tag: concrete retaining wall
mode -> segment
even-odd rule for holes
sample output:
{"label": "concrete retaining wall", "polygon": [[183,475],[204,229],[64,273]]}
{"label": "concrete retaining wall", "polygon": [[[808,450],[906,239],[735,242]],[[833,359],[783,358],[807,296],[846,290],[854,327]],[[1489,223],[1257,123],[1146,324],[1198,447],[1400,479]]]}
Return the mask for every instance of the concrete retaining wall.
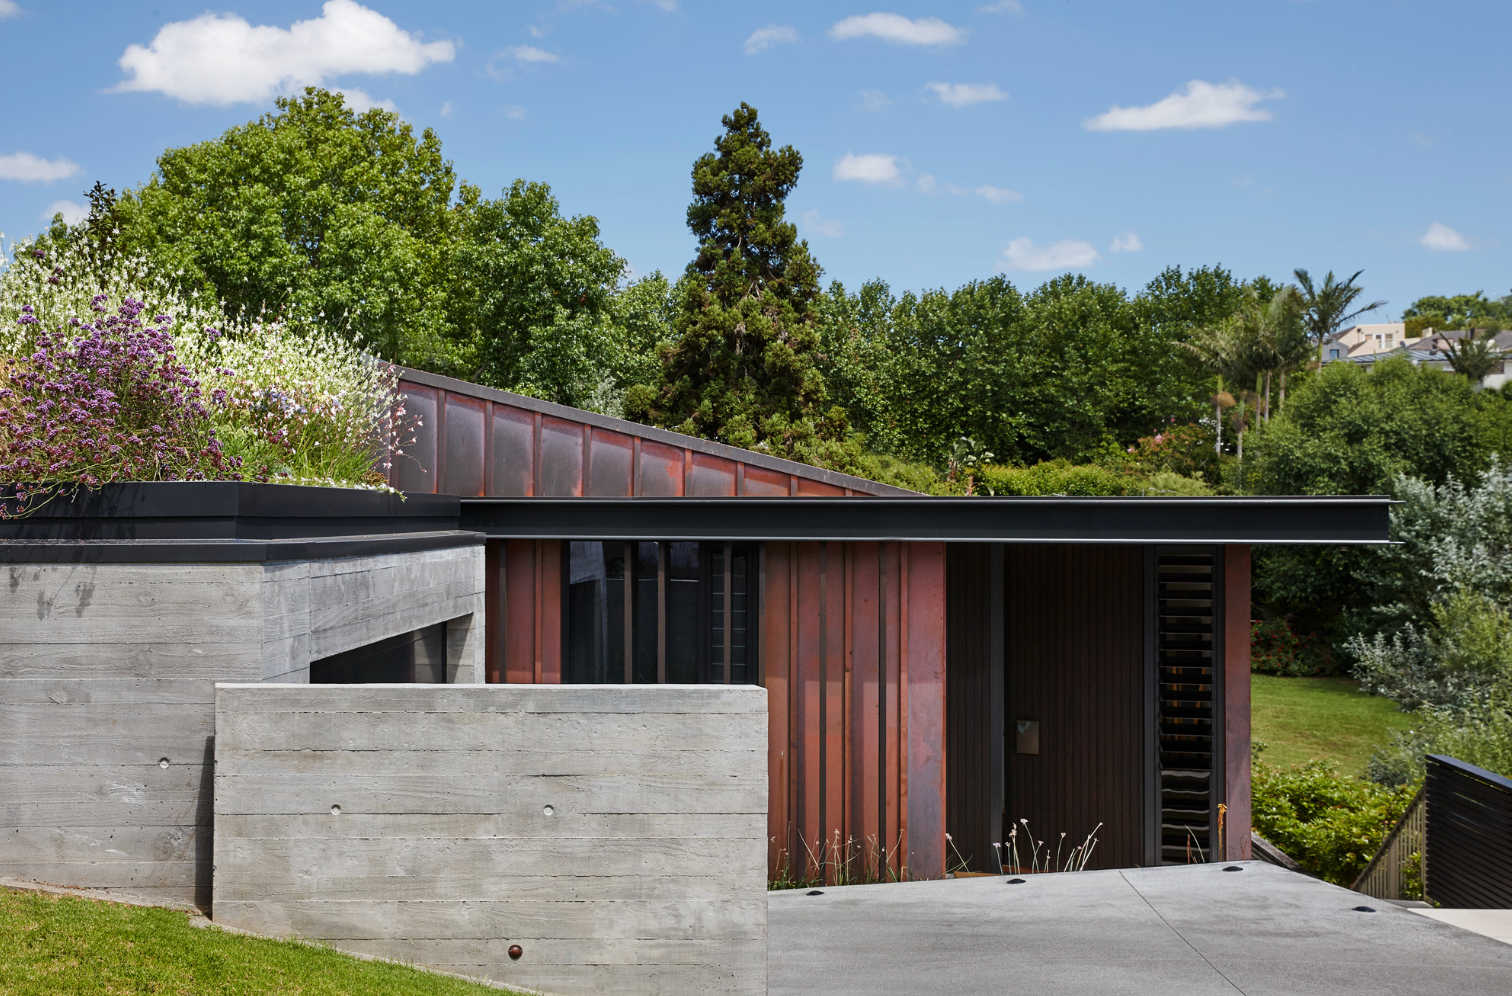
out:
{"label": "concrete retaining wall", "polygon": [[311,660],[447,620],[456,680],[469,681],[481,674],[483,561],[481,545],[379,556],[276,563],[158,563],[4,564],[0,574],[0,876],[206,904],[210,902],[211,769],[216,681],[306,681]]}
{"label": "concrete retaining wall", "polygon": [[[320,939],[346,950],[398,959],[550,993],[766,993],[767,692],[747,686],[305,686],[241,684],[217,686],[214,920],[260,932]],[[518,962],[507,956],[511,944],[524,949]]]}

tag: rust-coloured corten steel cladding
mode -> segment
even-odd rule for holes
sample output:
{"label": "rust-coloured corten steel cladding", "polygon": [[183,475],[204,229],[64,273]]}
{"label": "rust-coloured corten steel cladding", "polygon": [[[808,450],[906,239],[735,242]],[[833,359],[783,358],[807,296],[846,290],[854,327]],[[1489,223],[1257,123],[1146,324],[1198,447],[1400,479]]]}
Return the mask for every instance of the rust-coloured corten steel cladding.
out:
{"label": "rust-coloured corten steel cladding", "polygon": [[[767,543],[761,578],[760,680],[770,693],[770,868],[798,874],[837,844],[859,875],[939,877],[945,868],[945,560],[943,543]],[[724,445],[426,373],[405,370],[401,382],[408,412],[421,422],[389,478],[399,490],[481,497],[659,497],[908,495],[912,492]],[[487,681],[515,683],[562,681],[562,545],[552,540],[494,540],[487,545]]]}

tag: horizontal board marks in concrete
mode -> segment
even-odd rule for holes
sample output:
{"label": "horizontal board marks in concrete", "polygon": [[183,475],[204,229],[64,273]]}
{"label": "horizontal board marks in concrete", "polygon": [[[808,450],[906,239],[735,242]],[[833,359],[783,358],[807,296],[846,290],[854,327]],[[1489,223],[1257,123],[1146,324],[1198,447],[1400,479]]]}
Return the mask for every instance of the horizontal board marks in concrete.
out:
{"label": "horizontal board marks in concrete", "polygon": [[[214,916],[220,922],[269,934],[293,934],[326,941],[344,950],[395,958],[555,993],[621,993],[692,992],[765,993],[766,929],[767,696],[763,688],[714,686],[316,686],[225,684],[218,686]],[[527,952],[517,963],[507,953],[516,942]]]}

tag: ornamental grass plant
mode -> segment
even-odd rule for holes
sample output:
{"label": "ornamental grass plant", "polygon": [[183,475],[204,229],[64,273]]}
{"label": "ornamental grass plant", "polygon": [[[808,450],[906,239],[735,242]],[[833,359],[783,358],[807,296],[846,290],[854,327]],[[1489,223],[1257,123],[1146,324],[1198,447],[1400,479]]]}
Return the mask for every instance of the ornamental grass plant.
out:
{"label": "ornamental grass plant", "polygon": [[81,238],[61,244],[20,244],[0,278],[0,484],[0,516],[23,515],[64,491],[119,481],[221,480],[387,489],[386,473],[414,431],[398,390],[398,368],[370,356],[316,319],[234,324],[193,296],[185,297],[138,258],[112,256]]}

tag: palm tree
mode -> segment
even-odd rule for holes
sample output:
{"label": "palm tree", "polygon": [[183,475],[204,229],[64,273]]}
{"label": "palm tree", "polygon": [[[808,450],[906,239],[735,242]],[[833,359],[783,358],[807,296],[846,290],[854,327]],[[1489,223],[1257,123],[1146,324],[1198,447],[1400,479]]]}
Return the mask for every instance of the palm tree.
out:
{"label": "palm tree", "polygon": [[[1196,356],[1200,363],[1219,378],[1218,391],[1214,396],[1215,416],[1221,440],[1222,400],[1223,396],[1222,383],[1225,378],[1240,386],[1253,377],[1258,368],[1256,362],[1257,357],[1252,334],[1238,313],[1215,325],[1194,329],[1189,340],[1181,344]],[[1245,404],[1246,396],[1244,391],[1235,391],[1237,422],[1237,446],[1239,458],[1242,462]]]}
{"label": "palm tree", "polygon": [[1255,364],[1264,376],[1264,415],[1269,420],[1272,375],[1278,375],[1280,396],[1279,407],[1284,407],[1287,375],[1302,366],[1310,357],[1311,346],[1304,318],[1306,307],[1303,297],[1296,287],[1284,286],[1276,289],[1268,301],[1261,301],[1253,292],[1241,309],[1255,355]]}
{"label": "palm tree", "polygon": [[1302,300],[1305,308],[1304,317],[1308,333],[1317,341],[1318,361],[1321,368],[1323,357],[1323,343],[1347,322],[1361,314],[1384,306],[1387,301],[1379,300],[1351,311],[1350,307],[1365,290],[1354,283],[1364,271],[1358,271],[1346,280],[1338,282],[1330,269],[1321,285],[1316,286],[1306,269],[1297,268],[1294,274],[1301,288]]}
{"label": "palm tree", "polygon": [[1457,344],[1454,340],[1446,339],[1444,349],[1451,367],[1456,372],[1467,377],[1478,388],[1485,377],[1494,371],[1495,366],[1508,358],[1508,352],[1496,348],[1494,341],[1497,332],[1490,329],[1483,330],[1485,334],[1477,337],[1477,329],[1469,329]]}

